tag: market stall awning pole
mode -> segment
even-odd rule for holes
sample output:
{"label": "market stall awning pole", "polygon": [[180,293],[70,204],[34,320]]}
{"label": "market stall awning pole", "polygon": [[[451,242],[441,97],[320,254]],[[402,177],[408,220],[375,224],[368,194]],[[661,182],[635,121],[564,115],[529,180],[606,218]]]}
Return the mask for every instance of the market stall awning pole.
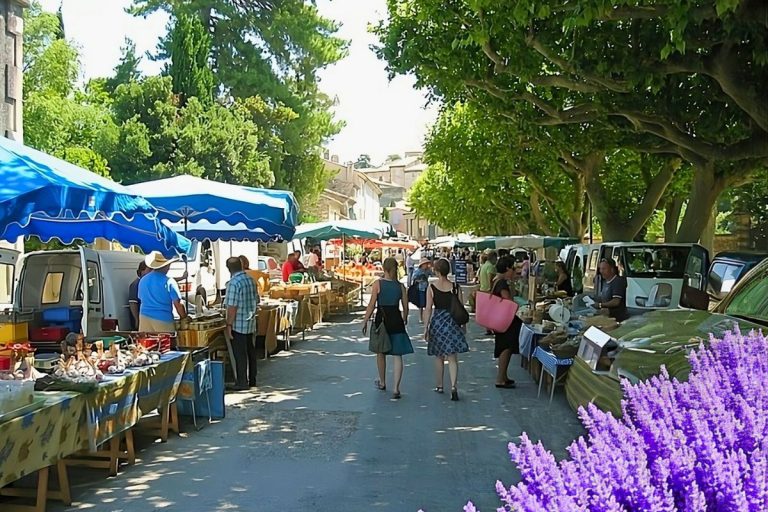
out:
{"label": "market stall awning pole", "polygon": [[[186,302],[187,314],[189,313],[189,279],[188,266],[189,254],[184,255],[185,271],[185,298]],[[184,218],[184,236],[187,237],[188,224],[188,220],[186,215]],[[202,312],[196,311],[196,314],[198,315]]]}
{"label": "market stall awning pole", "polygon": [[[346,254],[346,235],[342,232],[342,253],[340,257],[340,264],[342,265],[343,273],[343,280],[346,284],[346,265],[344,261]],[[349,302],[345,296],[345,299],[347,314],[349,313]]]}

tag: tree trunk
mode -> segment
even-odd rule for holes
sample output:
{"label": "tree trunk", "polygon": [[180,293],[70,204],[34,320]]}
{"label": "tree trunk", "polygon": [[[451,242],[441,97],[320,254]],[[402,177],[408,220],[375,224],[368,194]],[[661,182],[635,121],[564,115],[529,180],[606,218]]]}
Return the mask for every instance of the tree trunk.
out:
{"label": "tree trunk", "polygon": [[715,205],[710,212],[709,220],[704,229],[700,238],[700,244],[708,250],[710,254],[714,255],[714,243],[716,227],[717,211],[717,205]]}
{"label": "tree trunk", "polygon": [[682,243],[695,243],[699,241],[705,228],[710,220],[715,205],[718,198],[727,185],[726,181],[716,176],[715,167],[713,161],[704,165],[696,167],[688,199],[686,211],[678,231],[676,241]]}
{"label": "tree trunk", "polygon": [[673,198],[668,201],[665,207],[664,236],[666,243],[672,243],[677,241],[677,231],[683,204],[683,200],[679,198]]}
{"label": "tree trunk", "polygon": [[663,166],[647,185],[642,201],[635,208],[628,221],[619,220],[611,206],[611,198],[607,197],[600,179],[599,171],[603,164],[605,157],[601,154],[594,154],[582,159],[580,167],[584,175],[586,190],[593,205],[594,215],[600,223],[604,241],[633,241],[647,224],[659,205],[660,201],[680,164],[679,159],[672,159],[666,162]]}

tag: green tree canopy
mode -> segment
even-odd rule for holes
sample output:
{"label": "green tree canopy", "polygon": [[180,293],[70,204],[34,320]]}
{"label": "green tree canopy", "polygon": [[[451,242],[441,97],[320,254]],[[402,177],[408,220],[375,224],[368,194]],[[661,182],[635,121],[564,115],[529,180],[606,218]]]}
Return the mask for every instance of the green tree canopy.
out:
{"label": "green tree canopy", "polygon": [[310,203],[319,195],[328,179],[320,154],[321,145],[339,131],[342,125],[335,121],[331,112],[332,101],[318,89],[317,71],[342,58],[346,53],[347,43],[335,36],[339,26],[321,16],[313,2],[298,0],[244,2],[240,0],[199,0],[192,2],[177,0],[134,0],[133,12],[142,15],[162,9],[175,18],[185,15],[197,17],[211,38],[211,64],[217,84],[227,96],[242,100],[255,96],[264,100],[276,112],[284,107],[296,115],[279,125],[279,138],[282,142],[282,156],[272,164],[276,187],[292,190],[302,204]]}
{"label": "green tree canopy", "polygon": [[181,12],[177,15],[172,28],[169,33],[167,44],[167,54],[170,60],[164,72],[172,77],[173,91],[180,96],[182,103],[192,97],[197,97],[200,102],[207,105],[213,102],[214,96],[215,80],[213,72],[210,66],[211,52],[211,37],[198,17]]}
{"label": "green tree canopy", "polygon": [[118,126],[117,141],[109,153],[108,160],[116,178],[126,183],[133,183],[182,174],[189,174],[223,182],[270,188],[274,183],[274,175],[270,169],[268,157],[260,150],[259,129],[252,120],[252,112],[239,102],[226,107],[217,103],[205,107],[197,98],[191,97],[183,107],[173,91],[171,77],[149,77],[140,81],[122,85],[115,90],[112,107],[114,118]]}
{"label": "green tree canopy", "polygon": [[[721,190],[742,183],[768,159],[768,109],[760,91],[768,79],[767,4],[755,0],[703,1],[663,0],[650,5],[638,0],[610,2],[595,0],[573,3],[535,0],[501,3],[490,0],[388,0],[389,19],[377,29],[382,43],[378,54],[388,62],[392,73],[415,73],[419,85],[427,87],[434,97],[474,101],[496,119],[524,116],[526,121],[545,126],[579,130],[592,138],[586,149],[571,156],[584,162],[603,163],[601,152],[611,151],[614,144],[644,153],[676,155],[694,166],[687,207],[678,232],[679,240],[697,241],[708,219]],[[587,190],[594,204],[600,204],[599,195],[587,178]],[[603,134],[616,133],[616,140],[600,148]]]}

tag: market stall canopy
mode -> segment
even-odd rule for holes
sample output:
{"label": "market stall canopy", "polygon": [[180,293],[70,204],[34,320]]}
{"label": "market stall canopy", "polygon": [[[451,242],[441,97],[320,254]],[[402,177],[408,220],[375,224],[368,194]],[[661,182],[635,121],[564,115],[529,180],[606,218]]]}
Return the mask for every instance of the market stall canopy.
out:
{"label": "market stall canopy", "polygon": [[536,235],[521,235],[519,236],[509,236],[495,237],[495,248],[515,248],[536,249],[552,247],[559,250],[568,245],[580,243],[578,238],[544,236]]}
{"label": "market stall canopy", "polygon": [[381,248],[400,249],[409,249],[414,250],[420,247],[420,245],[417,241],[391,239],[379,240],[351,238],[346,240],[338,239],[332,239],[328,241],[330,244],[339,246],[346,242],[348,244],[357,244],[361,245],[366,249],[377,249]]}
{"label": "market stall canopy", "polygon": [[92,242],[97,238],[116,241],[124,245],[136,245],[146,252],[157,250],[168,256],[187,253],[191,246],[190,241],[164,226],[157,217],[157,211],[149,202],[122,185],[72,164],[5,138],[0,138],[0,238],[13,241],[22,236],[35,235],[45,242],[55,238],[63,243],[71,243],[77,240]]}
{"label": "market stall canopy", "polygon": [[[134,192],[146,198],[158,209],[161,218],[175,223],[180,222],[194,223],[202,221],[214,224],[223,222],[233,226],[240,224],[246,227],[245,231],[232,230],[223,232],[222,237],[231,236],[233,232],[238,232],[244,236],[237,240],[259,240],[265,232],[273,240],[289,240],[293,238],[298,216],[298,206],[292,192],[262,189],[223,183],[187,175],[179,176],[136,184],[128,187]],[[249,230],[254,230],[253,236],[248,236]]]}
{"label": "market stall canopy", "polygon": [[164,221],[174,232],[183,234],[188,238],[193,240],[230,241],[254,241],[269,242],[275,240],[275,236],[267,232],[260,228],[250,229],[243,223],[238,223],[232,226],[226,222],[222,221],[215,223],[204,221],[188,222],[185,228],[184,221],[173,223]]}
{"label": "market stall canopy", "polygon": [[319,241],[337,239],[343,237],[366,239],[381,239],[392,234],[392,228],[388,223],[380,222],[373,222],[357,220],[340,220],[314,223],[301,224],[296,230],[294,237],[296,239],[301,239],[310,238]]}

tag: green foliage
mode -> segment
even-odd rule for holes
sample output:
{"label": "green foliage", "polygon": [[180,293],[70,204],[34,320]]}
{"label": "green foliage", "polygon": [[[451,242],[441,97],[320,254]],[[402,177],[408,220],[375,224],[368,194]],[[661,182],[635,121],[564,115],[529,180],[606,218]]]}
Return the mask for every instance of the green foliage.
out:
{"label": "green foliage", "polygon": [[23,59],[24,85],[24,100],[30,92],[41,92],[59,95],[65,97],[73,92],[79,72],[78,52],[73,46],[63,39],[58,18],[55,13],[44,12],[38,2],[34,2],[25,12],[24,54]]}
{"label": "green foliage", "polygon": [[[335,36],[338,26],[332,21],[321,17],[314,3],[301,0],[285,0],[278,3],[271,0],[244,2],[237,0],[199,0],[192,2],[177,0],[134,0],[132,11],[139,16],[163,9],[177,19],[185,15],[197,17],[211,37],[211,67],[214,71],[216,83],[227,95],[243,101],[251,97],[258,97],[264,100],[283,121],[271,130],[281,142],[282,154],[270,153],[270,164],[275,177],[275,187],[292,190],[301,204],[310,204],[319,195],[328,179],[320,155],[321,145],[339,131],[342,125],[334,120],[331,111],[332,101],[318,90],[317,71],[341,59],[346,53],[347,43]],[[285,119],[280,109],[293,112],[292,118]],[[268,149],[274,149],[273,140]]]}
{"label": "green foliage", "polygon": [[[677,155],[695,168],[686,196],[689,205],[679,229],[681,239],[696,241],[721,190],[746,179],[768,160],[768,110],[761,92],[768,79],[768,37],[764,20],[768,14],[768,4],[746,0],[693,2],[669,0],[648,3],[641,0],[562,2],[556,0],[505,2],[478,0],[446,3],[440,0],[388,0],[389,19],[376,29],[380,39],[379,56],[387,61],[391,74],[414,73],[418,85],[426,87],[434,99],[470,101],[498,123],[510,117],[561,131],[563,139],[576,138],[569,150],[580,159],[623,148],[653,154]],[[588,179],[588,193],[597,206],[605,201]],[[654,200],[659,192],[649,185],[647,197]]]}
{"label": "green foliage", "polygon": [[170,61],[166,68],[166,74],[172,77],[174,93],[179,94],[183,103],[189,98],[195,97],[205,105],[212,104],[214,96],[215,80],[213,72],[210,66],[211,37],[197,16],[191,16],[183,12],[176,15],[175,23],[169,34],[168,49],[167,53]]}
{"label": "green foliage", "polygon": [[359,169],[363,169],[372,167],[371,159],[370,155],[366,154],[360,154],[357,160],[354,164],[354,168]]}
{"label": "green foliage", "polygon": [[116,136],[116,129],[109,112],[101,102],[96,101],[76,89],[76,81],[79,74],[78,51],[62,38],[59,18],[55,14],[42,11],[38,3],[34,3],[25,13],[25,35],[24,118],[25,142],[29,145],[104,176],[109,176],[109,166],[100,151]]}
{"label": "green foliage", "polygon": [[103,86],[104,91],[112,94],[119,85],[126,84],[140,79],[142,75],[138,68],[142,58],[136,54],[136,44],[131,40],[126,37],[124,45],[121,49],[122,54],[118,65],[114,68],[114,72],[113,76],[106,79]]}
{"label": "green foliage", "polygon": [[269,166],[268,158],[260,150],[259,129],[253,121],[251,111],[242,102],[226,106],[216,103],[206,107],[195,97],[190,97],[185,105],[181,105],[178,97],[172,92],[172,77],[149,77],[143,80],[119,86],[115,91],[112,107],[115,120],[118,124],[117,142],[108,153],[108,159],[117,179],[126,183],[135,183],[182,174],[188,174],[224,182],[270,188],[274,183],[274,176]]}

